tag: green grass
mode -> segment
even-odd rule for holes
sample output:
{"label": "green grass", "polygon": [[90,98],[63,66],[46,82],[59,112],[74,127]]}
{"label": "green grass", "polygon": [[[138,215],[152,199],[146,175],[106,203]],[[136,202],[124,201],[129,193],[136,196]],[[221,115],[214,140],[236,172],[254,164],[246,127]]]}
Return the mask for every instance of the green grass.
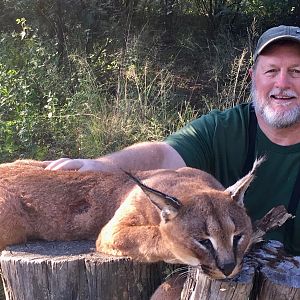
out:
{"label": "green grass", "polygon": [[136,142],[160,140],[183,126],[192,119],[215,108],[223,109],[248,100],[249,82],[248,71],[251,55],[249,42],[254,34],[241,38],[228,33],[220,33],[216,39],[210,41],[204,36],[198,40],[191,36],[179,36],[173,45],[167,47],[161,42],[159,33],[151,39],[146,25],[138,34],[127,34],[125,47],[108,48],[107,44],[94,44],[95,51],[100,47],[104,51],[87,56],[78,49],[69,48],[68,55],[62,68],[57,66],[57,54],[54,48],[36,33],[21,39],[18,34],[2,34],[2,42],[0,48],[0,120],[0,163],[20,158],[53,159],[64,156],[73,157],[95,157],[115,151]]}

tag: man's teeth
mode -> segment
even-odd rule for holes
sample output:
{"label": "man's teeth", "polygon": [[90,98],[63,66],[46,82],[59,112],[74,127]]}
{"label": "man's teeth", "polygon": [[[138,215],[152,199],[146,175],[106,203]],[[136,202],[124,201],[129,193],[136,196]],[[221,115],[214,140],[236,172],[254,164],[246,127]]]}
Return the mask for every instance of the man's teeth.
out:
{"label": "man's teeth", "polygon": [[273,98],[278,99],[291,99],[294,97],[290,96],[280,96],[272,95]]}

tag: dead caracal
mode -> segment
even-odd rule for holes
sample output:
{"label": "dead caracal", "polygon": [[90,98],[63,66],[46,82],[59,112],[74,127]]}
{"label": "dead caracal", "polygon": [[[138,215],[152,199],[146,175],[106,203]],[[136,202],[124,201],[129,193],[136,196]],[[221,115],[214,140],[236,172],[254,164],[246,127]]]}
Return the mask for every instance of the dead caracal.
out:
{"label": "dead caracal", "polygon": [[42,163],[33,161],[15,161],[17,162],[0,165],[0,251],[10,244],[23,243],[32,239],[59,240],[96,239],[96,250],[113,255],[128,256],[136,260],[148,262],[165,261],[171,263],[180,263],[201,267],[205,273],[214,278],[232,277],[240,271],[243,256],[251,244],[252,225],[243,205],[244,193],[252,180],[254,171],[259,162],[256,162],[252,171],[232,186],[226,189],[210,175],[202,171],[190,168],[183,168],[176,170],[158,170],[134,172],[134,178],[125,172],[113,173],[65,171],[47,171],[43,169]]}

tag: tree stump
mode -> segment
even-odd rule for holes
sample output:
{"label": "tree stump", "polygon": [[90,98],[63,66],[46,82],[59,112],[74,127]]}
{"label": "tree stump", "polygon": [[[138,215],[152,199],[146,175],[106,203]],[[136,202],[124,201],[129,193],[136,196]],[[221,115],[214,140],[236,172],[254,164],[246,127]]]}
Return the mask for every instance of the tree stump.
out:
{"label": "tree stump", "polygon": [[181,299],[187,300],[208,299],[215,300],[226,299],[243,300],[248,299],[253,287],[253,283],[255,270],[252,266],[245,266],[240,274],[237,278],[230,280],[214,280],[208,277],[202,273],[199,269],[191,270],[186,281],[181,295]]}
{"label": "tree stump", "polygon": [[[95,252],[94,241],[71,241],[69,242],[35,242],[24,245],[11,246],[1,253],[0,260],[4,287],[7,300],[106,300],[136,300],[149,299],[158,285],[162,282],[165,276],[173,270],[176,266],[163,263],[151,264],[135,262],[128,258],[108,256]],[[300,257],[293,257],[286,254],[280,242],[273,241],[259,244],[244,258],[243,270],[236,279],[218,281],[210,279],[201,273],[199,269],[191,269],[185,282],[178,288],[172,290],[179,293],[168,298],[168,290],[162,300],[173,300],[177,299],[192,300],[200,299],[223,300],[243,300],[247,299],[266,300],[282,299],[293,300],[300,299]],[[253,244],[258,243],[266,231],[282,224],[291,217],[282,206],[273,209],[260,220],[254,224]],[[159,288],[155,294],[159,295]]]}
{"label": "tree stump", "polygon": [[91,241],[47,242],[43,241],[30,243],[23,245],[12,246],[3,251],[0,260],[6,300],[64,300],[99,300],[125,299],[135,300],[148,299],[170,270],[170,266],[164,263],[151,264],[135,262],[128,258],[108,256],[95,252],[95,242]]}
{"label": "tree stump", "polygon": [[285,253],[282,244],[276,241],[269,241],[256,246],[244,260],[244,266],[242,271],[237,278],[229,280],[214,280],[201,273],[199,269],[191,270],[185,283],[181,295],[181,300],[194,300],[199,299],[204,300],[208,299],[219,300],[223,299],[230,300],[243,300],[247,299],[266,300],[300,300],[300,256],[291,256]]}

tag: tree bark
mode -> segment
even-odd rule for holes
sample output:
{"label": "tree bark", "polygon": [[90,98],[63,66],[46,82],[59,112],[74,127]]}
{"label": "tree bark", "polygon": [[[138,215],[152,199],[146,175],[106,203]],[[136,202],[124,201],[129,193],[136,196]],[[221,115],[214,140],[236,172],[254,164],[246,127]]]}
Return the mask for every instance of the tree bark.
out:
{"label": "tree bark", "polygon": [[229,300],[243,300],[247,299],[266,300],[272,300],[276,299],[285,300],[293,300],[300,299],[300,256],[293,257],[285,253],[282,244],[277,241],[265,242],[253,249],[245,259],[243,269],[239,276],[230,280],[214,280],[201,273],[200,270],[191,270],[185,283],[181,295],[181,300],[194,300],[198,299],[205,300],[211,299],[218,300],[224,299]]}
{"label": "tree bark", "polygon": [[92,300],[99,299],[103,300],[120,299],[124,300],[128,299],[133,300],[149,299],[151,295],[164,278],[169,267],[166,263],[151,264],[135,262],[128,258],[123,258],[108,256],[95,252],[93,241],[71,241],[69,242],[37,242],[20,245],[12,246],[3,251],[0,259],[3,283],[6,297],[6,300],[71,300]]}
{"label": "tree bark", "polygon": [[[7,300],[65,300],[123,299],[138,300],[148,299],[167,274],[173,270],[174,266],[163,263],[151,264],[135,262],[125,257],[113,257],[95,252],[94,241],[71,241],[69,242],[35,242],[22,245],[11,246],[1,253],[0,260],[4,287]],[[229,280],[213,280],[203,275],[199,269],[191,269],[185,282],[181,279],[182,285],[178,286],[179,280],[173,280],[174,286],[165,284],[165,288],[156,291],[154,299],[161,299],[160,294],[166,300],[185,299],[183,300],[227,299],[241,300],[248,299],[264,300],[285,299],[292,300],[300,299],[300,257],[293,257],[284,252],[283,246],[280,242],[272,241],[272,242],[256,244],[250,253],[245,257],[242,271],[237,278]],[[290,216],[282,205],[273,209],[260,220],[254,224],[253,243],[259,242],[266,231],[274,227],[281,226]]]}
{"label": "tree bark", "polygon": [[256,262],[258,271],[256,281],[256,286],[253,292],[256,297],[255,299],[261,300],[268,299],[278,299],[287,300],[300,299],[300,256],[292,256],[286,253],[285,253],[283,245],[277,241],[272,241],[265,243],[250,253],[249,258]]}
{"label": "tree bark", "polygon": [[254,276],[255,272],[255,268],[249,264],[245,264],[242,271],[237,278],[230,280],[214,280],[208,277],[202,273],[199,269],[193,270],[190,272],[184,286],[180,299],[189,300],[195,300],[199,299],[204,300],[208,299],[213,300],[225,299],[244,300],[248,298],[253,288]]}

